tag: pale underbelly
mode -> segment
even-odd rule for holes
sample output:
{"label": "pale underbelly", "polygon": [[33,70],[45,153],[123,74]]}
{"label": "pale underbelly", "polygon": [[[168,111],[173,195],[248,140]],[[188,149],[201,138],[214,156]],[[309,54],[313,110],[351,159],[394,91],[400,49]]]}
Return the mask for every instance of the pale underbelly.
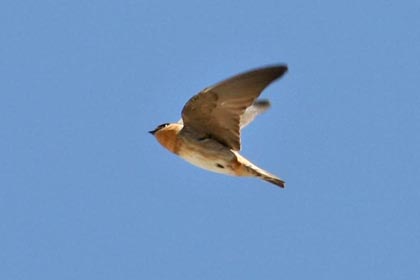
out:
{"label": "pale underbelly", "polygon": [[206,170],[227,175],[235,175],[235,173],[232,169],[230,161],[222,158],[217,158],[213,156],[207,156],[197,152],[193,153],[189,152],[182,152],[178,155],[191,164]]}

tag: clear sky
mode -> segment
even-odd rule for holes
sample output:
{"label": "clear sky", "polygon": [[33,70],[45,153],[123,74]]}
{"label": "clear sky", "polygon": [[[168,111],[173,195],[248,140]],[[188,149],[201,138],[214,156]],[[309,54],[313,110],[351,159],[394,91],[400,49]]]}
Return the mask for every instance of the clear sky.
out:
{"label": "clear sky", "polygon": [[[0,279],[375,279],[420,279],[420,1],[118,1],[5,1],[0,5]],[[147,131],[164,122],[178,121],[184,103],[200,90],[230,76],[253,68],[276,63],[287,63],[290,71],[261,95],[271,100],[273,107],[242,132],[242,153],[257,164],[285,179],[287,187],[283,190],[257,179],[228,177],[198,169],[164,150]]]}

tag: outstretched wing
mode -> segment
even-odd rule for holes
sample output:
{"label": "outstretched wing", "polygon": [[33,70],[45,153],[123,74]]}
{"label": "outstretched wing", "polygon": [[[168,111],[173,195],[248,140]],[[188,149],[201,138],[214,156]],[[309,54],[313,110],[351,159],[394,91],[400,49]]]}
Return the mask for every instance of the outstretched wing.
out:
{"label": "outstretched wing", "polygon": [[221,82],[215,85],[205,89],[193,97],[187,102],[182,111],[182,117],[185,130],[191,130],[204,137],[211,137],[217,140],[233,150],[240,151],[240,127],[241,117],[246,109],[251,106],[264,89],[272,82],[283,75],[287,70],[287,65],[277,65],[258,69],[243,73]]}

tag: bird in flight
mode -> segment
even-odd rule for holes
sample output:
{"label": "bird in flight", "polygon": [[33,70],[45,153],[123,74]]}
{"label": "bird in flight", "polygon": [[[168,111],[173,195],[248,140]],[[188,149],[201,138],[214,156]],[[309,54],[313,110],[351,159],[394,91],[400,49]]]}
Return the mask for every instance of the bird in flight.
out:
{"label": "bird in flight", "polygon": [[270,105],[269,100],[257,100],[262,91],[271,83],[287,72],[287,65],[275,65],[252,70],[235,76],[204,89],[186,103],[182,111],[182,119],[176,123],[166,123],[149,132],[155,137],[162,146],[192,164],[209,171],[235,176],[257,177],[284,189],[285,183],[282,179],[266,171],[252,163],[240,154],[241,144],[240,133],[243,128],[253,121],[255,117],[268,109]]}

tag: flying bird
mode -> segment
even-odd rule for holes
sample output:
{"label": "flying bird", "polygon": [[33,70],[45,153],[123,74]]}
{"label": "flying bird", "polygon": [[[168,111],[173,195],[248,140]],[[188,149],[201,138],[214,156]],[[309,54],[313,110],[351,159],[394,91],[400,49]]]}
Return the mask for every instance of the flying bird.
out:
{"label": "flying bird", "polygon": [[271,83],[287,72],[287,65],[275,65],[252,70],[235,76],[204,89],[189,100],[185,105],[182,111],[182,119],[176,123],[166,123],[149,132],[155,137],[162,146],[192,164],[209,171],[235,176],[245,176],[259,178],[283,188],[286,184],[283,180],[255,165],[240,154],[241,144],[240,133],[243,128],[253,121],[255,117],[268,109],[270,105],[269,100],[257,100],[262,91]]}

